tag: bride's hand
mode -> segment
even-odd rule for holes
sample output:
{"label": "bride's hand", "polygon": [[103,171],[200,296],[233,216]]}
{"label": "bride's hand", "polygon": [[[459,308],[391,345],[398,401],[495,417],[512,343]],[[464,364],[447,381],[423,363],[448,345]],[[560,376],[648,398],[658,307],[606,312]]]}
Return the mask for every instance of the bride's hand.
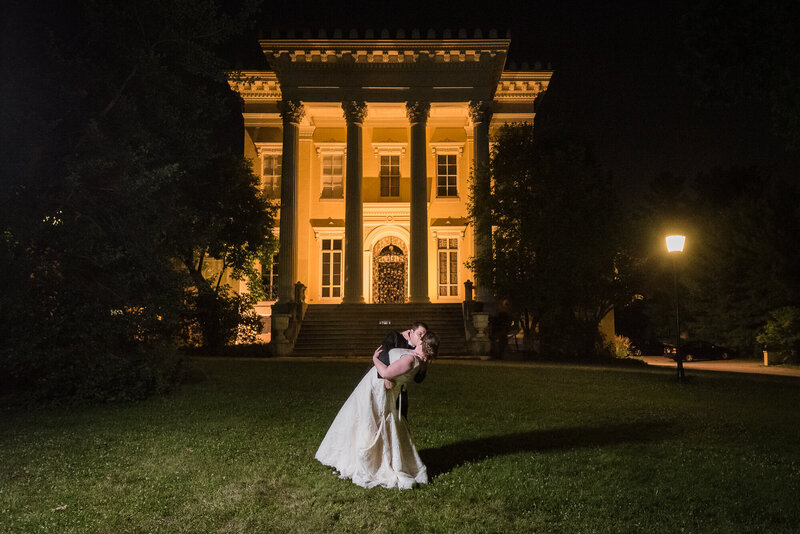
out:
{"label": "bride's hand", "polygon": [[385,389],[392,389],[393,385],[392,381],[387,379],[384,379],[384,383]]}

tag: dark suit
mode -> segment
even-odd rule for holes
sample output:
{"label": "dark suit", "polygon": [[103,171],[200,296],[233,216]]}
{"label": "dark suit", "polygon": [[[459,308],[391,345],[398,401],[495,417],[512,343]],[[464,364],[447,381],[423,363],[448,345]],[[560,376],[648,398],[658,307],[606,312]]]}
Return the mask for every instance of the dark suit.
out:
{"label": "dark suit", "polygon": [[[386,336],[380,348],[378,359],[383,363],[388,366],[390,365],[389,354],[390,350],[396,348],[405,348],[412,349],[414,348],[402,334],[401,332],[395,331],[390,331]],[[408,395],[404,386],[398,399],[401,411],[401,416],[407,418],[408,406]],[[423,370],[414,375],[414,379],[416,383],[421,383],[425,377],[425,371]],[[377,377],[381,377],[380,372]]]}

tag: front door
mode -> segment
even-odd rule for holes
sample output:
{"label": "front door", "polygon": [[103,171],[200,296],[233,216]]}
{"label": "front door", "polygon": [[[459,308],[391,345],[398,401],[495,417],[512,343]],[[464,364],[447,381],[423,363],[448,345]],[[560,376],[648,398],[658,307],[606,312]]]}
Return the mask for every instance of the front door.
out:
{"label": "front door", "polygon": [[406,257],[403,252],[399,247],[390,244],[382,249],[378,255],[376,265],[376,277],[375,282],[376,286],[375,297],[375,303],[405,303]]}

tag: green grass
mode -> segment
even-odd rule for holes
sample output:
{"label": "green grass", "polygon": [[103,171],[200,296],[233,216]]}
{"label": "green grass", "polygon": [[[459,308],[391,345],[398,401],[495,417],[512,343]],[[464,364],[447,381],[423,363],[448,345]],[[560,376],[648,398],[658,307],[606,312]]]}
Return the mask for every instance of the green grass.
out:
{"label": "green grass", "polygon": [[798,445],[800,379],[692,372],[688,383],[676,384],[671,370],[524,365],[434,363],[424,384],[411,390],[410,416],[418,447],[433,476],[432,484],[410,491],[363,489],[337,477],[312,457],[328,426],[368,366],[366,362],[330,362],[204,359],[191,361],[188,382],[172,395],[137,404],[3,410],[0,431],[0,532],[166,532],[788,532],[800,529],[800,449]]}

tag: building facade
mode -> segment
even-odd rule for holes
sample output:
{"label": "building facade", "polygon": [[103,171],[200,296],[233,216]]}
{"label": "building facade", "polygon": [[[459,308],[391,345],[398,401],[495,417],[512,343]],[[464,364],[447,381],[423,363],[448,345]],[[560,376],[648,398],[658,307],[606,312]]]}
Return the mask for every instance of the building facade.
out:
{"label": "building facade", "polygon": [[[259,41],[272,71],[241,72],[229,83],[244,98],[244,153],[251,158],[265,192],[279,203],[279,254],[273,267],[264,270],[265,283],[273,288],[278,303],[295,301],[295,283],[306,285],[306,303],[458,302],[465,299],[464,281],[475,279],[464,264],[480,247],[491,247],[490,222],[470,220],[467,207],[474,169],[488,162],[491,135],[501,124],[535,120],[534,102],[547,88],[552,72],[545,70],[506,70],[509,39],[444,35],[393,35],[384,32],[379,38],[340,38],[293,39],[280,37]],[[478,287],[478,299],[489,299],[488,290]]]}

